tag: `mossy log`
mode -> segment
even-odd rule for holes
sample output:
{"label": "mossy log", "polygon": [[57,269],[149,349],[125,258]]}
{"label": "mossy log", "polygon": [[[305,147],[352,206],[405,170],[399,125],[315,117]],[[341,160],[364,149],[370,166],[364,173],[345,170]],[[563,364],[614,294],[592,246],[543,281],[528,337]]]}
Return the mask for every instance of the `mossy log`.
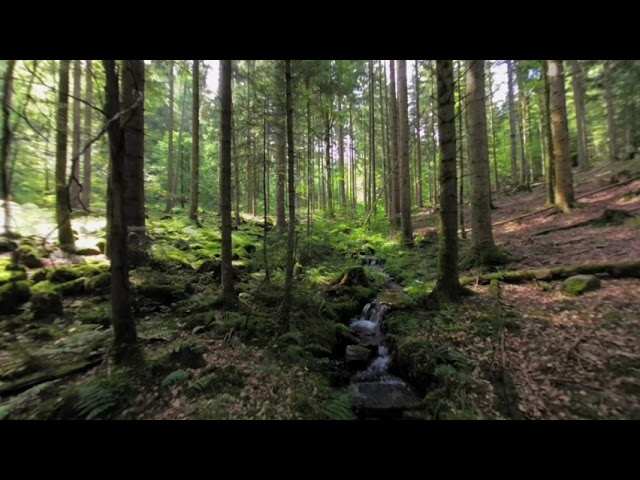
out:
{"label": "mossy log", "polygon": [[546,281],[570,277],[570,276],[582,274],[607,274],[613,277],[624,278],[640,278],[640,261],[630,261],[630,262],[591,264],[555,267],[547,269],[510,271],[486,274],[476,277],[464,277],[460,278],[460,285],[468,285],[477,282],[481,284],[488,284],[493,280],[497,280],[509,283],[516,283],[533,280],[544,280]]}
{"label": "mossy log", "polygon": [[34,373],[7,384],[0,387],[0,397],[18,394],[36,385],[50,381],[59,379],[67,376],[85,371],[97,365],[103,361],[102,356],[87,359],[76,363],[63,365],[55,369],[48,371]]}

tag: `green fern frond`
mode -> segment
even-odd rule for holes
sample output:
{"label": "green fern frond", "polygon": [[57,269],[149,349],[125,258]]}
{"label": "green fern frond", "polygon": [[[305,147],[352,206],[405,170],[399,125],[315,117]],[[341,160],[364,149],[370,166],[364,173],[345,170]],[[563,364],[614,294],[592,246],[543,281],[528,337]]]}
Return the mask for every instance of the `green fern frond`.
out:
{"label": "green fern frond", "polygon": [[88,385],[80,388],[80,398],[77,407],[78,413],[83,416],[88,420],[95,418],[101,414],[106,412],[113,408],[116,404],[116,399],[110,389],[100,384]]}
{"label": "green fern frond", "polygon": [[210,389],[213,385],[217,378],[216,374],[212,373],[212,374],[205,375],[199,378],[193,385],[193,389],[199,392],[203,392]]}
{"label": "green fern frond", "polygon": [[352,409],[352,395],[348,392],[336,396],[325,404],[321,411],[321,414],[324,419],[333,420],[353,420],[356,418]]}
{"label": "green fern frond", "polygon": [[174,371],[170,373],[163,379],[161,383],[162,387],[166,387],[174,384],[180,382],[188,377],[188,373],[183,369],[179,369]]}

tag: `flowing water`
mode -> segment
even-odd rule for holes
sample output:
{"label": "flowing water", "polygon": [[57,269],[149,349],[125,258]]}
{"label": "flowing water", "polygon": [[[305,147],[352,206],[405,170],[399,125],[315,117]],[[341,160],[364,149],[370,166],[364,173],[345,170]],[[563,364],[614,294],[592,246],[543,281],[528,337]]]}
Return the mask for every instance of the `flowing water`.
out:
{"label": "flowing water", "polygon": [[[351,379],[351,384],[356,393],[354,406],[361,417],[367,419],[390,418],[411,418],[411,413],[420,407],[420,399],[408,384],[398,376],[391,374],[389,370],[392,362],[392,358],[385,343],[384,326],[384,320],[390,309],[388,304],[376,300],[367,304],[359,316],[351,320],[350,325],[359,338],[359,345],[373,351],[373,355],[366,368],[354,374]],[[387,298],[397,292],[400,287],[396,285],[391,285],[390,290],[383,292],[380,297]]]}

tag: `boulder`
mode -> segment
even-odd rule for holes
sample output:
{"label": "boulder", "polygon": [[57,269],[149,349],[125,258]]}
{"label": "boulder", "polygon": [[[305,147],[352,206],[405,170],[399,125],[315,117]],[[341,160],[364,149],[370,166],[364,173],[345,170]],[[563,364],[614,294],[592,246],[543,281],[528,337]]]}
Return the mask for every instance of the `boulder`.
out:
{"label": "boulder", "polygon": [[354,399],[354,406],[368,415],[376,415],[381,416],[400,413],[405,410],[409,410],[418,408],[422,405],[420,399],[404,382],[368,382],[355,384],[355,389],[357,393]]}
{"label": "boulder", "polygon": [[60,293],[52,291],[47,292],[34,293],[31,299],[31,310],[34,314],[34,319],[50,319],[58,315],[62,315],[63,311],[63,306],[62,297]]}
{"label": "boulder", "polygon": [[369,349],[363,346],[359,345],[350,345],[346,347],[345,359],[346,363],[349,367],[357,369],[366,368],[368,362],[371,357],[372,353]]}
{"label": "boulder", "polygon": [[596,275],[577,275],[567,278],[562,285],[562,292],[571,296],[577,296],[589,291],[598,290],[601,286],[601,281]]}

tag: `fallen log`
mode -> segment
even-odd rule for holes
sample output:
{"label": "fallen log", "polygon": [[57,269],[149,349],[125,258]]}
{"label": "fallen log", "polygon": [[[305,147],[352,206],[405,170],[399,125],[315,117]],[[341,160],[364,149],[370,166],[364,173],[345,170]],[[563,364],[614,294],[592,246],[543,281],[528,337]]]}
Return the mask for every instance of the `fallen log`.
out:
{"label": "fallen log", "polygon": [[509,283],[516,283],[533,280],[546,280],[544,281],[559,279],[581,274],[607,274],[616,278],[640,278],[640,260],[634,261],[615,263],[589,264],[570,266],[563,266],[546,269],[528,270],[522,270],[492,273],[474,277],[464,277],[460,278],[460,284],[464,286],[472,283],[487,284],[493,280],[497,280]]}
{"label": "fallen log", "polygon": [[102,354],[98,357],[91,358],[74,364],[60,366],[57,369],[34,373],[7,384],[0,387],[0,397],[3,397],[17,394],[42,383],[63,378],[67,376],[85,371],[97,365],[103,361]]}

